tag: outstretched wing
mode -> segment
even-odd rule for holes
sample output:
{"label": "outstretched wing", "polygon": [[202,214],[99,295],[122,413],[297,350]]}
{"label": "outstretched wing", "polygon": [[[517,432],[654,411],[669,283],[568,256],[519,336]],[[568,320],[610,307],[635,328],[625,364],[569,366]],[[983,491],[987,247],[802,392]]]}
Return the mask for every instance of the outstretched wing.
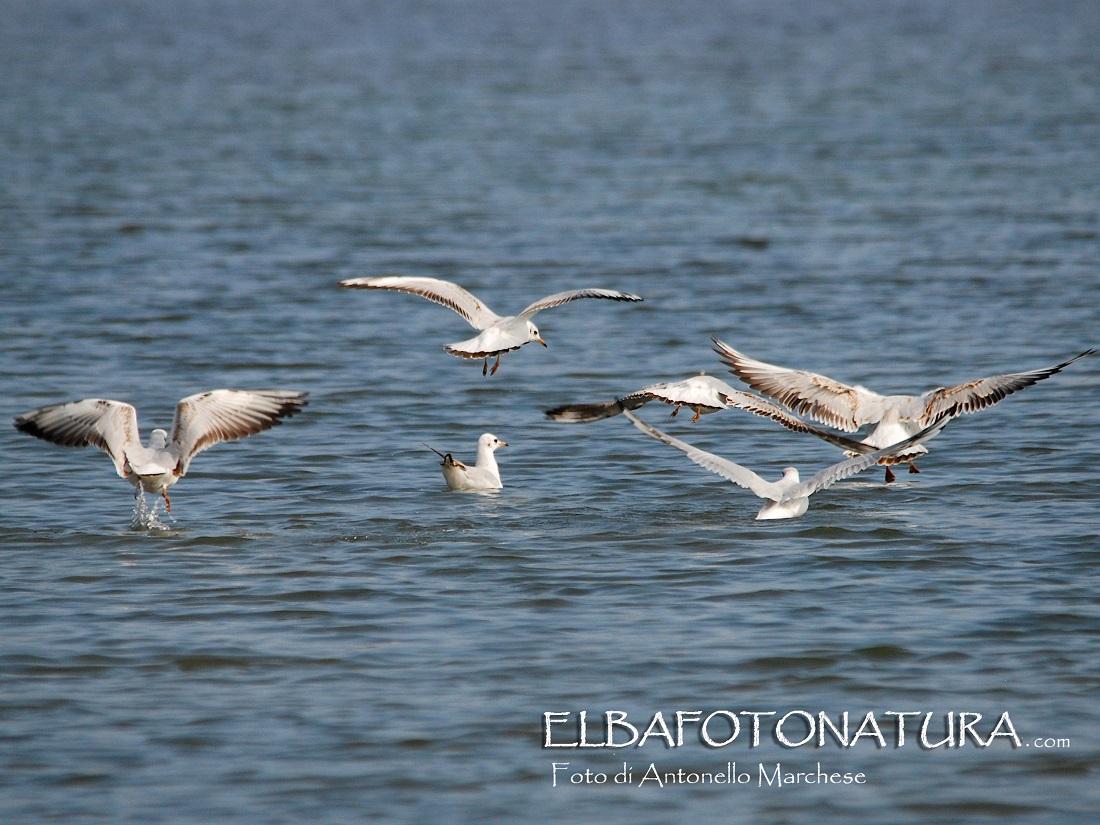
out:
{"label": "outstretched wing", "polygon": [[885,410],[885,398],[862,387],[847,385],[816,373],[785,368],[752,359],[714,338],[714,350],[725,364],[748,386],[776,400],[796,413],[844,431],[855,433],[862,425],[880,420]]}
{"label": "outstretched wing", "polygon": [[307,393],[283,390],[248,391],[244,390],[221,389],[197,394],[182,399],[177,406],[169,443],[176,446],[180,453],[179,476],[186,474],[190,460],[198,453],[217,443],[240,439],[270,428],[298,412],[305,406]]}
{"label": "outstretched wing", "polygon": [[130,475],[126,465],[126,451],[141,446],[135,408],[127,403],[107,399],[92,398],[39,408],[14,417],[14,425],[20,431],[56,444],[71,447],[96,446],[111,457],[120,478]]}
{"label": "outstretched wing", "polygon": [[817,491],[831,486],[837,482],[875,465],[881,460],[904,452],[910,448],[937,435],[957,413],[956,407],[952,407],[945,411],[930,425],[911,437],[887,447],[842,461],[815,474],[785,496],[790,499],[808,496]]}
{"label": "outstretched wing", "polygon": [[529,319],[541,311],[580,299],[592,298],[607,299],[619,301],[638,302],[644,300],[640,297],[629,293],[599,288],[585,288],[557,293],[543,298],[526,307],[517,317],[525,319]]}
{"label": "outstretched wing", "polygon": [[946,388],[933,390],[920,396],[921,409],[918,422],[923,425],[935,418],[951,406],[957,406],[957,414],[967,414],[976,412],[994,404],[1011,394],[1056,374],[1069,365],[1082,358],[1095,353],[1090,349],[1071,359],[1054,366],[1020,373],[992,376]]}
{"label": "outstretched wing", "polygon": [[439,279],[423,277],[381,276],[348,279],[340,282],[341,287],[360,289],[378,289],[404,292],[422,297],[453,310],[461,316],[476,329],[483,331],[501,318],[487,308],[482,302],[471,293],[454,283]]}
{"label": "outstretched wing", "polygon": [[729,406],[748,411],[760,416],[769,418],[791,431],[813,435],[842,449],[862,454],[873,451],[874,447],[815,426],[804,421],[791,413],[787,409],[764,398],[730,388],[730,392],[725,394],[726,401]]}
{"label": "outstretched wing", "polygon": [[704,414],[719,411],[727,406],[721,391],[722,387],[731,392],[737,392],[723,382],[710,376],[700,375],[682,381],[657,383],[609,402],[597,402],[567,405],[546,411],[546,415],[555,421],[571,423],[586,423],[615,416],[627,410],[635,410],[654,399],[679,407],[684,406]]}
{"label": "outstretched wing", "polygon": [[791,431],[814,435],[843,449],[859,453],[871,452],[874,448],[807,423],[791,413],[785,408],[767,399],[737,390],[718,378],[700,374],[682,381],[658,383],[613,401],[568,405],[545,411],[546,415],[555,421],[573,423],[585,423],[611,417],[640,407],[654,399],[679,406],[684,406],[704,414],[732,407],[774,420]]}
{"label": "outstretched wing", "polygon": [[761,498],[778,500],[780,494],[776,483],[768,482],[752,471],[733,462],[695,447],[666,434],[644,422],[628,410],[623,412],[637,429],[652,437],[684,452],[690,460],[702,467],[738,485],[750,490]]}

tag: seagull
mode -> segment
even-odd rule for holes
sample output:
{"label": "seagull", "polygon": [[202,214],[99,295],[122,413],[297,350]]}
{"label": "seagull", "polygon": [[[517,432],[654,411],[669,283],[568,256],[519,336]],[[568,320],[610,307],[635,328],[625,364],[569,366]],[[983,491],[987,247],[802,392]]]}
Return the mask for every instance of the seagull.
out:
{"label": "seagull", "polygon": [[785,519],[801,516],[807,511],[810,496],[814,493],[878,463],[881,459],[913,447],[937,434],[956,413],[953,406],[949,411],[941,413],[932,424],[911,437],[899,443],[837,463],[817,473],[803,483],[796,467],[787,467],[779,481],[769,482],[754,472],[732,461],[702,450],[668,435],[644,422],[627,409],[623,412],[639,430],[684,452],[691,461],[754,493],[766,502],[755,518],[759,520]]}
{"label": "seagull", "polygon": [[[1091,349],[1058,365],[1025,372],[992,376],[948,387],[942,387],[915,396],[903,395],[883,396],[858,385],[849,386],[819,374],[780,367],[752,359],[716,339],[712,339],[720,359],[749,387],[773,398],[796,413],[846,432],[855,432],[865,424],[875,425],[862,442],[878,449],[912,436],[950,407],[956,410],[955,415],[974,413],[992,405],[1015,392],[1050,377],[1076,361],[1096,351]],[[885,458],[887,483],[895,479],[889,464],[909,463],[909,473],[920,472],[913,463],[914,458],[929,452],[922,444],[913,444],[912,449]]]}
{"label": "seagull", "polygon": [[236,440],[273,427],[305,406],[307,393],[284,390],[263,390],[255,391],[220,389],[188,396],[178,402],[170,435],[163,429],[152,429],[147,446],[141,444],[135,408],[125,402],[99,398],[91,398],[38,408],[14,417],[14,426],[20,431],[59,445],[73,447],[95,446],[110,455],[119,476],[128,480],[135,486],[135,497],[139,499],[143,491],[162,495],[169,513],[171,505],[167,490],[185,475],[194,456],[217,443]]}
{"label": "seagull", "polygon": [[546,415],[553,420],[566,423],[586,423],[612,417],[639,408],[655,399],[674,406],[671,417],[675,417],[683,406],[695,412],[691,422],[697,422],[701,415],[713,413],[725,409],[742,409],[760,416],[770,418],[792,431],[811,434],[857,454],[872,452],[874,448],[814,426],[796,417],[783,407],[767,399],[735,389],[720,379],[702,373],[681,381],[657,383],[612,401],[566,405],[545,411]]}
{"label": "seagull", "polygon": [[458,285],[444,280],[426,277],[382,276],[355,278],[341,281],[340,285],[347,288],[392,290],[410,293],[450,308],[467,320],[480,334],[473,338],[445,346],[447,352],[458,357],[470,359],[484,359],[483,375],[487,373],[489,359],[496,355],[496,360],[489,374],[495,374],[500,364],[501,355],[531,342],[547,346],[531,319],[539,312],[579,299],[594,298],[634,302],[643,300],[638,296],[613,290],[594,288],[572,290],[553,294],[531,304],[516,316],[500,316],[491,311],[482,301]]}
{"label": "seagull", "polygon": [[454,459],[450,453],[444,453],[426,444],[425,445],[443,459],[441,465],[444,478],[449,489],[460,491],[502,489],[503,486],[494,453],[500,447],[508,446],[507,442],[502,441],[490,433],[485,433],[479,438],[475,467],[470,467]]}

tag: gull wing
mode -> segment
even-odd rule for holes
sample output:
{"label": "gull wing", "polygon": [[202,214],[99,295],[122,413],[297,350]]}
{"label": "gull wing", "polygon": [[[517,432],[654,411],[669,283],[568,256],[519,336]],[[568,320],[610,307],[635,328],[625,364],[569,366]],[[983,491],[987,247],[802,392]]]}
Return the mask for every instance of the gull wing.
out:
{"label": "gull wing", "polygon": [[615,416],[627,410],[634,410],[655,399],[671,404],[681,405],[707,413],[731,407],[772,419],[791,431],[814,435],[843,449],[859,453],[872,452],[873,447],[814,426],[793,415],[785,408],[767,399],[737,390],[718,378],[700,374],[682,381],[658,383],[610,402],[567,405],[546,411],[546,415],[557,422],[585,423]]}
{"label": "gull wing", "polygon": [[378,289],[404,292],[419,296],[453,310],[461,316],[476,329],[483,330],[500,320],[500,316],[495,314],[471,293],[454,283],[439,279],[424,277],[382,276],[347,279],[340,282],[342,287],[360,289]]}
{"label": "gull wing", "polygon": [[567,405],[546,411],[546,415],[555,421],[573,423],[586,423],[619,415],[627,410],[634,410],[654,400],[698,410],[703,413],[715,412],[727,407],[722,388],[729,392],[738,392],[720,380],[701,374],[682,381],[657,383],[612,401]]}
{"label": "gull wing", "polygon": [[799,415],[807,415],[817,421],[847,432],[855,432],[864,424],[880,421],[885,411],[887,399],[862,387],[846,385],[822,375],[806,371],[785,368],[752,359],[713,338],[714,350],[723,362],[749,387],[775,399]]}
{"label": "gull wing", "polygon": [[598,288],[586,288],[557,293],[543,298],[531,304],[516,317],[528,320],[541,311],[580,299],[591,298],[607,299],[619,301],[638,302],[644,300],[639,296],[618,291]]}
{"label": "gull wing", "polygon": [[881,459],[896,455],[938,434],[957,413],[956,407],[952,407],[943,413],[930,425],[911,437],[887,447],[842,461],[817,473],[786,494],[785,499],[792,499],[808,496],[819,490],[824,489],[840,481],[877,464]]}
{"label": "gull wing", "polygon": [[874,447],[815,426],[804,421],[791,413],[783,407],[764,398],[730,388],[730,392],[725,394],[725,400],[729,406],[748,411],[760,416],[769,418],[791,431],[813,435],[843,449],[861,454],[873,452]]}
{"label": "gull wing", "polygon": [[178,475],[185,476],[191,459],[198,453],[220,442],[236,440],[268,429],[300,411],[306,404],[304,392],[281,390],[248,391],[242,390],[221,389],[188,396],[178,403],[169,442],[179,450]]}
{"label": "gull wing", "polygon": [[957,414],[967,414],[976,412],[994,404],[1011,394],[1056,374],[1069,365],[1096,352],[1090,349],[1073,358],[1054,366],[1020,373],[991,376],[951,387],[935,389],[920,396],[918,400],[920,406],[918,422],[923,425],[935,418],[951,406],[957,406]]}
{"label": "gull wing", "polygon": [[126,455],[128,451],[142,448],[137,423],[137,414],[134,406],[110,399],[90,398],[36,409],[16,416],[14,420],[15,427],[22,432],[59,445],[71,447],[95,446],[107,453],[114,463],[119,476],[125,478],[130,474]]}
{"label": "gull wing", "polygon": [[750,490],[759,497],[777,501],[781,495],[779,485],[765,480],[754,472],[729,460],[705,451],[672,437],[642,421],[627,409],[624,413],[634,426],[646,434],[684,452],[690,460],[702,467],[740,486]]}

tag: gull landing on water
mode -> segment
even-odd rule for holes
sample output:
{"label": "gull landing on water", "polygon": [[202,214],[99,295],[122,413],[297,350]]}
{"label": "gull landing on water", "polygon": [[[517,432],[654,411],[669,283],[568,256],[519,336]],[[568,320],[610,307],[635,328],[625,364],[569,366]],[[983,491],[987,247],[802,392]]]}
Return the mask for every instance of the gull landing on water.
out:
{"label": "gull landing on water", "polygon": [[135,497],[140,498],[142,491],[162,495],[170,513],[171,505],[167,490],[185,475],[194,456],[217,443],[243,438],[273,427],[305,406],[307,393],[283,390],[252,391],[221,389],[188,396],[180,401],[176,408],[171,434],[162,429],[151,430],[148,446],[142,446],[137,423],[137,411],[130,404],[113,400],[93,398],[39,408],[15,417],[14,425],[20,431],[59,445],[74,447],[95,446],[107,453],[114,463],[119,476],[128,480],[136,487]]}
{"label": "gull landing on water", "polygon": [[837,463],[817,473],[803,482],[796,467],[786,467],[781,479],[772,483],[745,467],[674,438],[642,421],[627,409],[623,413],[642,432],[682,451],[696,464],[754,493],[766,502],[756,516],[757,521],[801,517],[807,510],[811,495],[876,464],[883,458],[908,450],[941,431],[956,412],[954,407],[937,417],[933,424],[900,443]]}
{"label": "gull landing on water", "polygon": [[[956,415],[973,413],[991,406],[1011,394],[1056,374],[1074,362],[1096,351],[1091,349],[1055,366],[1020,373],[991,376],[952,386],[935,389],[916,396],[901,395],[883,396],[858,385],[846,385],[825,376],[806,371],[785,368],[752,359],[716,339],[712,339],[720,359],[749,387],[773,398],[796,413],[846,432],[855,432],[866,424],[874,425],[871,431],[860,443],[878,449],[913,436],[950,407]],[[880,463],[886,464],[886,482],[894,481],[894,475],[889,465],[909,463],[911,473],[919,472],[912,461],[929,451],[922,444],[914,444],[911,449],[884,458]]]}
{"label": "gull landing on water", "polygon": [[347,279],[339,283],[345,288],[394,290],[416,295],[454,310],[481,333],[477,337],[445,346],[445,350],[455,356],[468,359],[484,359],[483,375],[487,372],[489,359],[497,356],[490,374],[496,374],[502,354],[519,348],[532,341],[547,346],[531,319],[539,312],[579,299],[592,298],[637,302],[643,300],[635,295],[606,289],[592,288],[572,290],[553,294],[531,304],[516,316],[500,316],[491,311],[481,300],[452,282],[426,277],[381,276]]}
{"label": "gull landing on water", "polygon": [[490,433],[485,433],[478,440],[477,456],[475,466],[471,467],[453,459],[451,453],[444,453],[426,444],[425,445],[443,459],[440,466],[449,490],[464,491],[502,489],[503,486],[494,453],[500,447],[508,446],[507,442],[502,441]]}

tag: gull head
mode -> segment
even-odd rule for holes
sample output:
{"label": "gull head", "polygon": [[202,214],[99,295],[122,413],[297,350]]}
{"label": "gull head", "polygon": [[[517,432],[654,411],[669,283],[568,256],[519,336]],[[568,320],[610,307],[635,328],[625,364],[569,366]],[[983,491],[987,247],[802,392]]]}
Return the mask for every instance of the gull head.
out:
{"label": "gull head", "polygon": [[500,447],[504,447],[508,446],[507,442],[502,441],[494,435],[490,433],[485,433],[479,438],[478,445],[479,450],[486,449],[490,451],[494,451]]}
{"label": "gull head", "polygon": [[150,432],[149,448],[159,450],[166,448],[168,443],[168,433],[163,429],[155,429]]}
{"label": "gull head", "polygon": [[549,346],[540,336],[539,330],[531,320],[526,321],[528,340],[537,342],[545,347]]}
{"label": "gull head", "polygon": [[786,467],[783,472],[782,481],[794,484],[800,483],[800,476],[798,470],[793,467]]}

